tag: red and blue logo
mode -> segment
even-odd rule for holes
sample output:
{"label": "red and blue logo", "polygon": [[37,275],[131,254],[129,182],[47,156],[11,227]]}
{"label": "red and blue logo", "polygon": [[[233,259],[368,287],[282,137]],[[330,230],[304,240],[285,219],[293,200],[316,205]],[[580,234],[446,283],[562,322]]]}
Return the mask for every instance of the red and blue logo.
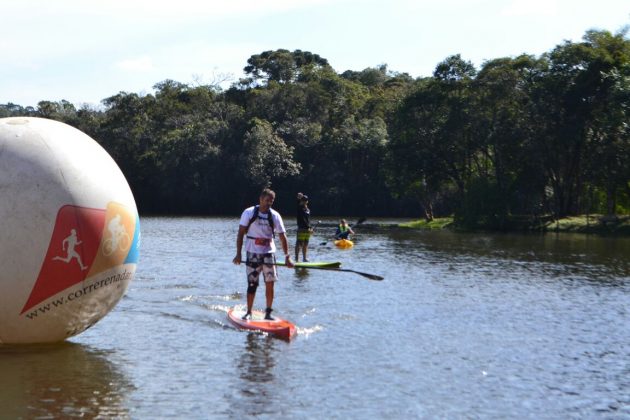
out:
{"label": "red and blue logo", "polygon": [[31,293],[22,310],[21,314],[53,296],[98,274],[124,264],[136,264],[139,256],[140,225],[137,214],[130,212],[127,207],[111,201],[105,209],[97,209],[68,205],[62,207],[58,212],[55,224],[46,255]]}

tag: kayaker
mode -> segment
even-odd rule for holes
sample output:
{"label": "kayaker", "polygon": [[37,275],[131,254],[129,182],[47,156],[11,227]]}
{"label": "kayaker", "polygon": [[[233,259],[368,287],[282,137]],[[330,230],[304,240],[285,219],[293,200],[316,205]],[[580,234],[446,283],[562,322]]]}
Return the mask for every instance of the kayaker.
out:
{"label": "kayaker", "polygon": [[310,225],[310,210],[308,206],[309,199],[307,195],[300,192],[297,195],[297,208],[296,215],[298,228],[297,233],[295,249],[295,261],[298,262],[300,250],[302,251],[303,262],[307,262],[309,261],[307,257],[309,241],[314,228]]}
{"label": "kayaker", "polygon": [[337,228],[335,236],[336,239],[348,239],[348,238],[350,234],[354,234],[354,232],[345,219],[341,219],[340,223]]}
{"label": "kayaker", "polygon": [[248,286],[247,291],[247,311],[242,319],[250,319],[256,292],[259,282],[259,276],[262,271],[265,286],[266,304],[265,319],[271,320],[275,319],[271,315],[274,296],[274,284],[278,277],[275,264],[276,260],[275,255],[276,249],[274,238],[277,232],[285,257],[285,263],[288,268],[294,266],[289,253],[288,242],[285,229],[281,215],[271,208],[275,199],[275,192],[265,187],[259,197],[259,204],[248,208],[243,211],[240,219],[236,245],[236,254],[232,263],[239,265],[242,261],[241,249],[243,244],[243,237],[248,236],[245,244],[246,256],[246,270]]}

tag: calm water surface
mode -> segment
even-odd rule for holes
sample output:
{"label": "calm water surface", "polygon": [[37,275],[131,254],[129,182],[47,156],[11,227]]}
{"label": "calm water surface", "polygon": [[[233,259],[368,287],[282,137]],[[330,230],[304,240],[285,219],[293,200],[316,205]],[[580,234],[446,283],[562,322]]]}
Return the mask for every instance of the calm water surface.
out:
{"label": "calm water surface", "polygon": [[[0,418],[249,418],[550,418],[630,418],[630,239],[604,238],[576,235],[494,235],[357,228],[356,246],[350,250],[336,250],[325,235],[333,228],[320,228],[312,240],[311,260],[342,260],[342,267],[386,276],[381,283],[350,273],[283,269],[276,290],[275,311],[299,325],[298,338],[289,343],[260,334],[237,331],[225,321],[228,308],[245,303],[245,266],[233,266],[237,220],[224,218],[142,218],[142,252],[137,274],[125,297],[108,316],[91,329],[63,344],[21,347],[0,347]],[[255,306],[264,306],[261,290]],[[288,220],[293,244],[295,226]]]}

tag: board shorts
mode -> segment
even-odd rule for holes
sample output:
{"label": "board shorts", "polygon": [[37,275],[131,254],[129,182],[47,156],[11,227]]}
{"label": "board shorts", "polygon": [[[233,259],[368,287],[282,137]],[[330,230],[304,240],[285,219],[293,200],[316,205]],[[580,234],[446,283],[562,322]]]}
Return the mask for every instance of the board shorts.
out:
{"label": "board shorts", "polygon": [[310,239],[312,232],[310,229],[298,229],[297,234],[297,242],[303,242],[307,243]]}
{"label": "board shorts", "polygon": [[276,262],[275,253],[257,254],[258,253],[247,252],[247,259],[246,270],[248,285],[253,286],[258,286],[259,282],[259,276],[262,271],[264,283],[275,282],[278,278],[275,264]]}

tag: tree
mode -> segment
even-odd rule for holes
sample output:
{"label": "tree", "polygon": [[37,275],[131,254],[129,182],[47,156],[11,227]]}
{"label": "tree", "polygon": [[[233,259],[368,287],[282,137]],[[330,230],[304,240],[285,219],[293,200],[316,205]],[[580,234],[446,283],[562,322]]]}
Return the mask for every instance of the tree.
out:
{"label": "tree", "polygon": [[484,63],[473,84],[473,129],[479,140],[479,148],[480,154],[476,157],[478,176],[486,178],[486,187],[497,189],[493,199],[478,197],[471,199],[477,201],[494,201],[495,223],[504,224],[500,219],[504,219],[514,211],[518,213],[540,212],[540,204],[545,181],[540,163],[542,159],[533,143],[536,122],[532,115],[530,93],[532,78],[541,68],[541,63],[532,56],[522,55],[515,58],[499,58]]}
{"label": "tree", "polygon": [[76,125],[76,109],[73,104],[66,100],[62,100],[58,102],[46,101],[40,101],[37,108],[36,115],[40,117],[61,121],[71,125]]}
{"label": "tree", "polygon": [[417,197],[426,219],[432,220],[436,198],[450,195],[454,185],[457,196],[458,204],[462,204],[467,191],[467,186],[475,173],[473,169],[479,148],[479,139],[474,136],[473,126],[472,83],[476,70],[470,62],[464,61],[458,54],[447,58],[436,67],[433,78],[426,79],[419,83],[417,89],[403,100],[391,124],[391,139],[389,151],[389,184],[399,196],[409,194]]}
{"label": "tree", "polygon": [[29,116],[34,114],[35,110],[31,107],[25,107],[9,102],[6,104],[0,104],[0,118],[19,116]]}
{"label": "tree", "polygon": [[244,136],[244,152],[243,163],[241,167],[249,181],[260,188],[273,185],[271,184],[276,178],[280,178],[298,175],[302,165],[292,160],[294,149],[286,144],[283,139],[276,135],[270,123],[264,120],[254,119],[251,123],[251,127]]}
{"label": "tree", "polygon": [[592,105],[591,120],[588,127],[588,145],[587,177],[591,185],[595,185],[604,190],[606,195],[606,212],[610,215],[615,215],[618,193],[627,189],[630,172],[627,164],[630,158],[630,128],[628,124],[630,117],[630,42],[627,38],[627,28],[614,35],[606,31],[588,31],[584,37],[584,44],[594,51],[587,70],[588,79],[592,86],[591,101]]}
{"label": "tree", "polygon": [[588,31],[581,43],[566,42],[543,56],[550,64],[537,80],[532,93],[540,128],[538,146],[542,152],[544,167],[552,188],[556,214],[560,216],[577,214],[580,210],[580,200],[584,196],[585,183],[587,178],[603,182],[610,202],[608,211],[614,211],[613,205],[616,186],[626,182],[619,168],[622,164],[615,158],[622,150],[626,150],[627,137],[625,130],[626,112],[621,110],[627,107],[628,42],[623,31],[614,36],[607,32]]}
{"label": "tree", "polygon": [[299,77],[301,73],[307,70],[326,68],[329,67],[328,61],[318,55],[307,51],[297,50],[291,52],[285,49],[280,49],[273,51],[269,50],[260,54],[252,55],[247,61],[248,65],[244,68],[244,72],[249,75],[251,82],[264,82],[275,81],[281,83],[286,83],[294,81]]}
{"label": "tree", "polygon": [[466,61],[462,59],[460,54],[456,54],[448,57],[437,65],[433,73],[433,77],[444,82],[454,83],[459,81],[472,79],[476,74],[476,70],[474,66],[470,61]]}
{"label": "tree", "polygon": [[388,183],[394,192],[399,196],[409,195],[415,197],[421,208],[424,216],[429,221],[433,219],[434,202],[449,180],[449,164],[445,158],[448,153],[442,148],[441,133],[448,119],[449,109],[447,102],[437,83],[433,80],[427,79],[420,84],[415,92],[409,95],[402,103],[398,109],[390,127],[391,139],[388,150]]}

